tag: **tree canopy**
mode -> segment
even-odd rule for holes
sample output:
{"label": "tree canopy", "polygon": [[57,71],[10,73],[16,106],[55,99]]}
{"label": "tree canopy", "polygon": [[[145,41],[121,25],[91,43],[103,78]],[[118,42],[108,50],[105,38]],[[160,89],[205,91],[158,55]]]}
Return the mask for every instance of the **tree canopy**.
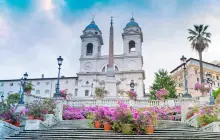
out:
{"label": "tree canopy", "polygon": [[175,90],[176,85],[175,81],[172,78],[168,73],[166,70],[162,69],[161,69],[157,72],[155,72],[155,78],[153,83],[151,87],[150,85],[150,89],[151,99],[156,99],[156,91],[160,90],[160,89],[164,88],[169,91],[170,94],[169,94],[168,98],[177,98],[176,93],[176,88]]}

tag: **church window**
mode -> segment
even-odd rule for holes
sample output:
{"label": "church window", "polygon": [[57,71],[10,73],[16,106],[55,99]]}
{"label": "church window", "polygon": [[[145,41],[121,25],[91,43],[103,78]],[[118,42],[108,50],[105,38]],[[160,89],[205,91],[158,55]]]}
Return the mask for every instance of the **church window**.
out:
{"label": "church window", "polygon": [[78,93],[78,89],[75,89],[75,95],[76,97]]}
{"label": "church window", "polygon": [[107,68],[103,67],[102,72],[105,72],[105,69]]}
{"label": "church window", "polygon": [[119,70],[117,66],[115,66],[115,71],[119,71]]}
{"label": "church window", "polygon": [[89,83],[87,80],[86,84],[88,85]]}
{"label": "church window", "polygon": [[95,34],[98,34],[98,32],[95,32]]}
{"label": "church window", "polygon": [[131,52],[135,52],[135,43],[132,39],[129,43],[129,54]]}
{"label": "church window", "polygon": [[85,90],[85,96],[89,96],[89,90]]}
{"label": "church window", "polygon": [[86,55],[89,56],[87,55],[92,55],[93,51],[93,44],[92,43],[88,43],[87,46]]}

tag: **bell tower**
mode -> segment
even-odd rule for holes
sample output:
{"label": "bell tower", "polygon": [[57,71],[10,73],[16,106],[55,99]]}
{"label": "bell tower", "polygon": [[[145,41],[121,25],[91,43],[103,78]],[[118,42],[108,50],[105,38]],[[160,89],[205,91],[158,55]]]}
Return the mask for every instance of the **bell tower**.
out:
{"label": "bell tower", "polygon": [[142,55],[142,49],[143,35],[141,29],[138,24],[137,21],[136,23],[133,17],[130,20],[129,24],[128,22],[127,24],[123,31],[122,35],[123,41],[123,47],[124,55],[129,56]]}
{"label": "bell tower", "polygon": [[100,56],[101,56],[101,47],[103,44],[102,33],[101,31],[95,23],[95,22],[93,19],[92,21],[83,31],[83,35],[80,36],[82,41],[81,48],[81,58],[94,58]]}

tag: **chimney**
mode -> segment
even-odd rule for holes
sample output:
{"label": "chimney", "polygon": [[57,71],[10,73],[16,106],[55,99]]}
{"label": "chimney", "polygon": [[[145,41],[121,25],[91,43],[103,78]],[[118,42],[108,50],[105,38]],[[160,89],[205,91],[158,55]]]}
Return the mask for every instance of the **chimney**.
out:
{"label": "chimney", "polygon": [[44,78],[44,74],[42,74],[42,80]]}

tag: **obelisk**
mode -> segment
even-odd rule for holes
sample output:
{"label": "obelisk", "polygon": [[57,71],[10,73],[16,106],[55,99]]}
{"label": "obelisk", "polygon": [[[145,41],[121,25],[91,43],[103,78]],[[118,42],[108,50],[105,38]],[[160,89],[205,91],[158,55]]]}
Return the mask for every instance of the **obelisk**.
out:
{"label": "obelisk", "polygon": [[105,82],[105,86],[106,90],[110,93],[109,94],[108,96],[112,97],[116,97],[117,95],[117,85],[116,87],[117,82],[115,78],[114,61],[114,41],[113,24],[113,20],[111,16],[110,34],[109,39],[109,56],[107,68],[107,74]]}

